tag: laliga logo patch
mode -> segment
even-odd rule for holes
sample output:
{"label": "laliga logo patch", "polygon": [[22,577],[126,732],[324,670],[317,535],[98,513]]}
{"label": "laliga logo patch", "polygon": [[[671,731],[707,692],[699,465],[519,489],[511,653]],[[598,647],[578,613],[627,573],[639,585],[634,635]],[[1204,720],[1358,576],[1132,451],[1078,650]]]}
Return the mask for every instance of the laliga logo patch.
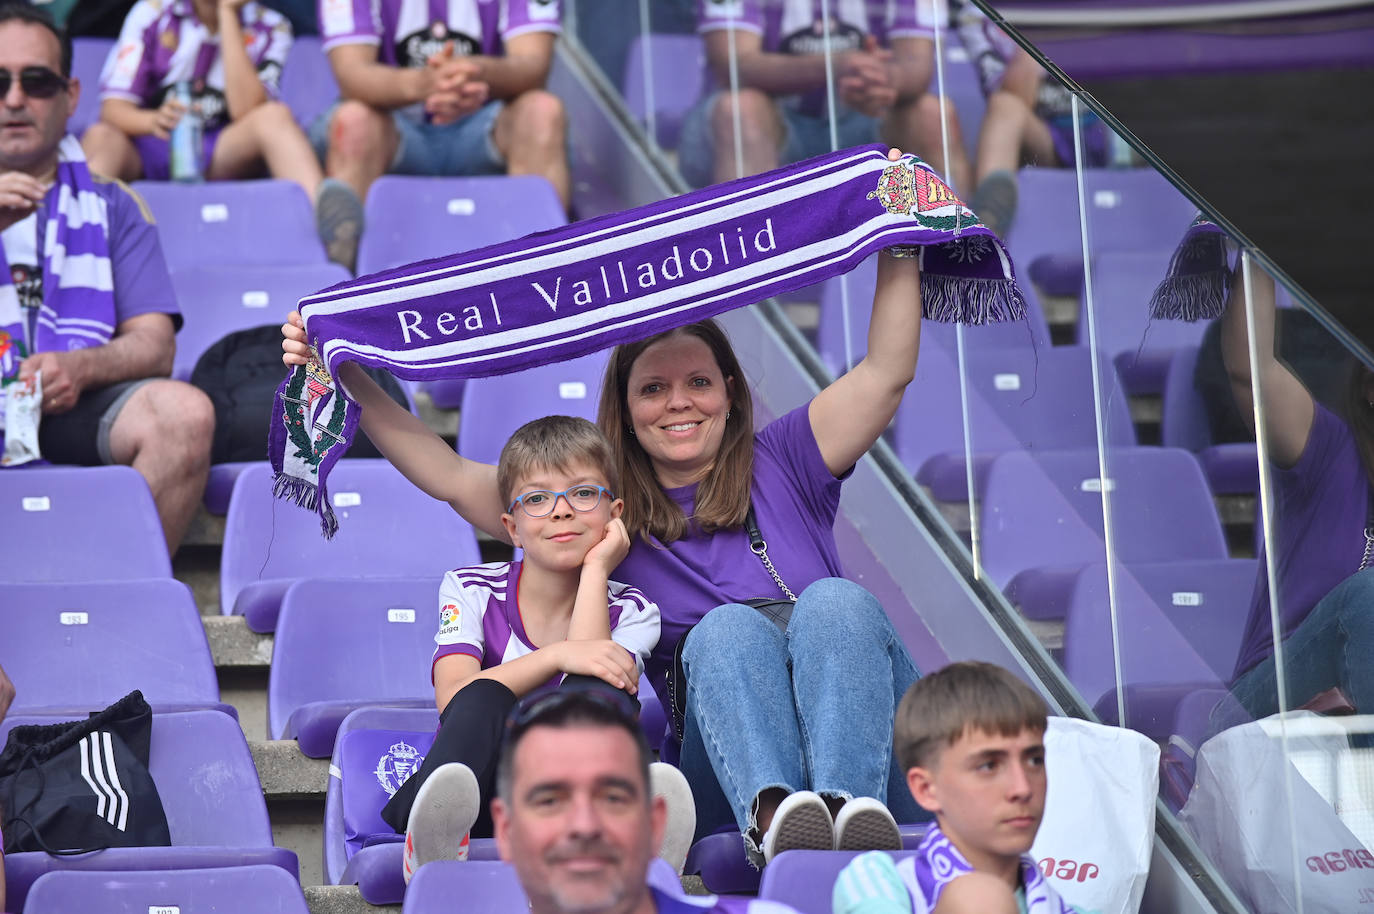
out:
{"label": "laliga logo patch", "polygon": [[528,18],[533,21],[543,21],[556,20],[558,16],[558,8],[554,0],[529,0],[527,11]]}
{"label": "laliga logo patch", "polygon": [[381,787],[389,796],[393,796],[399,788],[418,768],[423,762],[424,758],[415,748],[402,741],[391,746],[386,754],[380,756],[374,773]]}
{"label": "laliga logo patch", "polygon": [[459,607],[455,604],[445,604],[441,610],[441,627],[457,624],[459,620],[460,612]]}

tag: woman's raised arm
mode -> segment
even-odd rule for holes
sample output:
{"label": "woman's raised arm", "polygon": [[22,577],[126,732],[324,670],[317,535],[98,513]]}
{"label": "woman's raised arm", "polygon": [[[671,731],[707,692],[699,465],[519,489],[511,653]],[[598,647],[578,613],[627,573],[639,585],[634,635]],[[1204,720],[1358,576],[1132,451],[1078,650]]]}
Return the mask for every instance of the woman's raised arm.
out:
{"label": "woman's raised arm", "polygon": [[[1254,304],[1255,337],[1258,362],[1255,373],[1264,403],[1267,428],[1266,437],[1271,461],[1282,467],[1295,465],[1305,449],[1314,418],[1314,400],[1298,379],[1277,357],[1274,350],[1276,308],[1274,280],[1262,269],[1251,269]],[[1233,278],[1226,310],[1221,320],[1220,339],[1222,354],[1233,395],[1248,427],[1253,428],[1254,421],[1250,355],[1246,316],[1244,271],[1238,268]]]}
{"label": "woman's raised arm", "polygon": [[810,423],[827,467],[837,476],[846,471],[872,446],[894,417],[906,388],[914,377],[919,346],[921,313],[920,276],[916,258],[895,258],[886,252],[880,255],[865,357],[850,371],[833,382],[813,399],[809,408]]}
{"label": "woman's raised arm", "polygon": [[[415,486],[435,498],[449,503],[457,513],[475,527],[503,541],[510,541],[501,521],[503,510],[497,484],[496,467],[468,459],[458,454],[422,421],[395,401],[356,364],[349,362],[341,366],[339,380],[361,408],[360,426],[385,457]],[[299,312],[292,312],[283,328],[283,362],[289,366],[304,364],[310,354]]]}

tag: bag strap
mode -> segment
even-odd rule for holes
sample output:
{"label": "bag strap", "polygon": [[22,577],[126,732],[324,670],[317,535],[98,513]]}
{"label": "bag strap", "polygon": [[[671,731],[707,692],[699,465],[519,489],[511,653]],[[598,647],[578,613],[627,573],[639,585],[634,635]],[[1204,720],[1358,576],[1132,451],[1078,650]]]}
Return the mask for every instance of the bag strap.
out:
{"label": "bag strap", "polygon": [[1364,529],[1364,534],[1366,542],[1361,562],[1356,571],[1362,571],[1370,567],[1371,559],[1374,559],[1374,487],[1366,483],[1367,501],[1366,523]]}
{"label": "bag strap", "polygon": [[[17,832],[12,826],[19,824],[26,825],[39,849],[51,856],[74,856],[108,849],[108,844],[82,848],[61,850],[51,848],[44,839],[40,830],[26,815],[43,794],[46,786],[46,777],[41,762],[39,747],[31,745],[25,752],[13,777],[9,778],[10,786],[8,801],[5,808],[12,812],[4,818],[4,831],[13,834]],[[37,789],[27,804],[21,809],[16,809],[16,801],[18,774],[31,767],[37,774]]]}
{"label": "bag strap", "polygon": [[745,520],[746,531],[750,541],[750,550],[759,557],[765,568],[787,599],[795,602],[797,597],[787,586],[776,570],[767,553],[767,545],[763,538],[758,525],[753,505],[751,500]]}

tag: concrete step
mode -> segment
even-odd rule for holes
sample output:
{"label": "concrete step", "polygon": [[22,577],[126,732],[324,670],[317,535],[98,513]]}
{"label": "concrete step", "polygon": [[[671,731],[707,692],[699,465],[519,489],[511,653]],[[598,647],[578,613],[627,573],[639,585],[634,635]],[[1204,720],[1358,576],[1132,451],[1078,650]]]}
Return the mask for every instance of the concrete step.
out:
{"label": "concrete step", "polygon": [[357,886],[304,885],[305,898],[312,914],[401,914],[402,905],[372,905],[362,898]]}

